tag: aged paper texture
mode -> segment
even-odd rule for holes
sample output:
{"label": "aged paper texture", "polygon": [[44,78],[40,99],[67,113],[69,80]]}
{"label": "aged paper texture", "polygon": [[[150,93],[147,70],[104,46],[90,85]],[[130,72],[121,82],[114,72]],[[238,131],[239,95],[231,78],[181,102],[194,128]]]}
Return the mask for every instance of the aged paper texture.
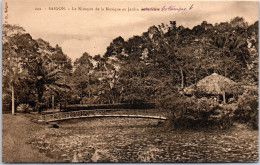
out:
{"label": "aged paper texture", "polygon": [[132,1],[34,0],[4,0],[2,6],[2,163],[85,163],[89,162],[122,163],[157,163],[258,162],[258,20],[258,1]]}

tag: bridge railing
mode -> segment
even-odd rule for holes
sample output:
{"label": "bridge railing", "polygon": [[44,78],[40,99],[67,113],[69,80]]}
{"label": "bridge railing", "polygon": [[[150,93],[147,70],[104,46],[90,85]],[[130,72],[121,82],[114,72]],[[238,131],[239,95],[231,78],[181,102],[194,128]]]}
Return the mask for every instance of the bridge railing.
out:
{"label": "bridge railing", "polygon": [[43,119],[46,121],[54,120],[58,120],[67,119],[81,117],[86,117],[93,113],[90,111],[84,110],[86,111],[82,110],[84,111],[80,111],[64,112],[51,114],[43,115]]}
{"label": "bridge railing", "polygon": [[43,115],[43,120],[45,120],[47,122],[52,121],[56,121],[70,119],[76,118],[93,117],[129,117],[146,118],[157,119],[162,120],[166,120],[166,118],[162,116],[154,116],[147,114],[115,114],[107,113],[107,111],[105,110],[92,111],[86,110],[82,110],[80,111],[62,112],[58,113],[50,114]]}

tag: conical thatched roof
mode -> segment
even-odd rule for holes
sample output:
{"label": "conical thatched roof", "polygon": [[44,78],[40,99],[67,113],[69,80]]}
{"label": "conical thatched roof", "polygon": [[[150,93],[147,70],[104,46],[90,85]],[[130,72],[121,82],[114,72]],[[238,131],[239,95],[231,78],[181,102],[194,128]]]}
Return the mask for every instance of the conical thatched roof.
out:
{"label": "conical thatched roof", "polygon": [[196,84],[194,84],[184,89],[184,93],[187,94],[193,94],[196,92],[200,93],[201,94],[209,94],[214,95],[223,94],[223,92],[229,93],[233,93],[235,91],[233,90],[236,85],[236,83],[230,79],[226,77],[214,73],[210,75],[201,80]]}

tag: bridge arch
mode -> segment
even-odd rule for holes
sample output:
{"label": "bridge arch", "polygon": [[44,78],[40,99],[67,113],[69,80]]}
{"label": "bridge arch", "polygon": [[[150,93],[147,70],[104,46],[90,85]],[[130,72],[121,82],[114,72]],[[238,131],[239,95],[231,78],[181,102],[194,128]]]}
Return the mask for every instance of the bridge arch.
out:
{"label": "bridge arch", "polygon": [[150,119],[163,120],[167,120],[167,118],[163,116],[142,115],[138,115],[120,114],[104,114],[95,112],[95,114],[93,114],[93,111],[86,110],[82,110],[80,111],[62,112],[51,114],[42,115],[44,121],[46,122],[50,122],[66,120],[72,119],[89,118],[97,118],[112,117],[129,118],[143,118]]}

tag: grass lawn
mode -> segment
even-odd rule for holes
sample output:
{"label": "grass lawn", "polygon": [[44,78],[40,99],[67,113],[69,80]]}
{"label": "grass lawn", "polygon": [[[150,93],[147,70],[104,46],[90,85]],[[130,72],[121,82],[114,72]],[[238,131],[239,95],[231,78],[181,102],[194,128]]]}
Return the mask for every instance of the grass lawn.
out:
{"label": "grass lawn", "polygon": [[32,163],[41,162],[55,162],[52,159],[47,157],[43,154],[39,152],[35,149],[33,149],[32,145],[28,144],[31,138],[41,132],[39,130],[43,129],[44,126],[31,122],[28,118],[23,115],[19,115],[3,114],[2,117],[2,162],[7,163],[23,163],[28,162]]}

